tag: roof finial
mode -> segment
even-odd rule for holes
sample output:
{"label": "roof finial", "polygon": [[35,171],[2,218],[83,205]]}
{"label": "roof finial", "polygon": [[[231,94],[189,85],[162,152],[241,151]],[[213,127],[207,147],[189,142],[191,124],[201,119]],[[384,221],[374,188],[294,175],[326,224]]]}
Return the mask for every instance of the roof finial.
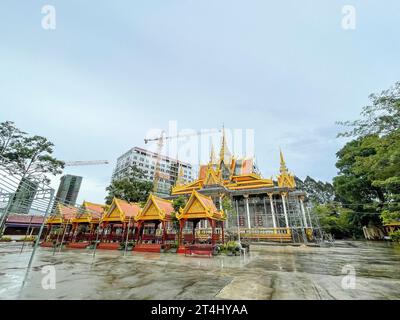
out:
{"label": "roof finial", "polygon": [[280,172],[283,173],[287,173],[288,171],[288,169],[287,169],[283,154],[282,150],[280,148]]}
{"label": "roof finial", "polygon": [[210,164],[212,165],[216,164],[215,152],[213,143],[211,143],[210,159]]}
{"label": "roof finial", "polygon": [[225,157],[229,157],[229,151],[227,147],[227,143],[225,133],[224,123],[222,127],[222,139],[220,153],[220,163],[221,161],[225,163],[225,159],[226,160],[230,161]]}

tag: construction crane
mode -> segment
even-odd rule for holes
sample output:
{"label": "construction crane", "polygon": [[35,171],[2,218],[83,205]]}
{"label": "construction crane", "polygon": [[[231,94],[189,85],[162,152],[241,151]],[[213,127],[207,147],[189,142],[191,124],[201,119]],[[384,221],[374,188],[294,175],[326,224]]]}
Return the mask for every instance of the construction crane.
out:
{"label": "construction crane", "polygon": [[90,165],[94,165],[109,164],[109,161],[107,160],[94,160],[90,161],[65,161],[64,164],[66,166],[77,166]]}
{"label": "construction crane", "polygon": [[183,138],[192,136],[208,134],[214,134],[219,132],[222,130],[213,130],[203,131],[192,133],[180,135],[179,134],[174,136],[167,136],[165,135],[165,131],[163,130],[160,135],[159,137],[151,138],[145,138],[144,141],[146,145],[150,142],[157,141],[156,161],[153,182],[153,192],[156,193],[158,189],[158,187],[159,181],[161,177],[165,178],[165,176],[161,174],[160,166],[161,158],[161,153],[164,145],[164,141],[167,140]]}

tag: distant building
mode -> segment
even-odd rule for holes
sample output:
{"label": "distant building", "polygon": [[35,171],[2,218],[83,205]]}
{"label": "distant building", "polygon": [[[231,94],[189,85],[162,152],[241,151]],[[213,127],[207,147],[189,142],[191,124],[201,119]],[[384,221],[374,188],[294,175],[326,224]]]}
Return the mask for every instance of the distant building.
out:
{"label": "distant building", "polygon": [[59,186],[56,197],[57,201],[66,204],[74,206],[76,203],[82,180],[82,177],[68,174],[61,177],[60,185]]}
{"label": "distant building", "polygon": [[[120,179],[126,176],[131,166],[136,166],[144,172],[146,181],[153,181],[157,155],[156,153],[137,147],[134,147],[122,155],[117,159],[117,163],[112,176],[112,180]],[[161,195],[169,195],[170,193],[171,187],[175,185],[178,179],[178,175],[181,183],[188,183],[193,180],[193,170],[192,165],[166,156],[161,155],[160,164],[160,174],[162,177],[159,182],[157,194]]]}
{"label": "distant building", "polygon": [[29,212],[37,192],[38,186],[38,182],[30,180],[29,178],[23,178],[20,183],[15,194],[12,198],[9,210],[10,213],[23,214],[28,214]]}

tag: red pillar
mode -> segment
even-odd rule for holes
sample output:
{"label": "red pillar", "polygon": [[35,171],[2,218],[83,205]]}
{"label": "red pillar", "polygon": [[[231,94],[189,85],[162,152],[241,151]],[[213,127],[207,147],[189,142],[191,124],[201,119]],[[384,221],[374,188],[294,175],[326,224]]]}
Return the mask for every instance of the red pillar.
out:
{"label": "red pillar", "polygon": [[167,234],[166,229],[166,221],[163,221],[161,222],[162,224],[163,233],[162,238],[162,243],[163,245],[166,241],[166,232]]}
{"label": "red pillar", "polygon": [[215,229],[215,220],[212,220],[211,218],[210,223],[211,221],[212,231],[211,244],[214,245],[215,243],[214,237]]}
{"label": "red pillar", "polygon": [[139,221],[138,224],[137,228],[136,243],[139,243],[139,240],[142,229],[142,221]]}
{"label": "red pillar", "polygon": [[193,237],[192,244],[195,244],[196,242],[195,227],[196,229],[196,222],[194,219],[192,222],[192,235]]}
{"label": "red pillar", "polygon": [[124,242],[124,239],[126,239],[127,225],[127,224],[125,221],[123,224],[123,229],[122,233],[121,242]]}
{"label": "red pillar", "polygon": [[107,222],[106,222],[102,224],[102,230],[100,238],[100,242],[103,242],[104,234],[107,227]]}
{"label": "red pillar", "polygon": [[183,243],[183,239],[182,230],[185,223],[185,221],[186,220],[182,219],[178,222],[180,223],[179,236],[179,245],[182,245]]}

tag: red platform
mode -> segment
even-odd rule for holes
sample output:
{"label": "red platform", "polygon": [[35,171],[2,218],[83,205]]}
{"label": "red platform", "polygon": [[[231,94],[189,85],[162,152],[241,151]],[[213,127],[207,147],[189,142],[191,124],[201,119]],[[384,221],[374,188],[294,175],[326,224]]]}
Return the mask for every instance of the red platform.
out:
{"label": "red platform", "polygon": [[185,246],[181,245],[178,247],[177,253],[180,254],[185,254],[186,250]]}
{"label": "red platform", "polygon": [[140,252],[151,252],[160,253],[161,251],[161,244],[138,244],[134,247],[133,251]]}
{"label": "red platform", "polygon": [[88,242],[73,242],[71,243],[70,243],[66,246],[67,248],[76,249],[84,249],[91,244]]}
{"label": "red platform", "polygon": [[210,257],[212,257],[213,253],[213,246],[209,244],[194,244],[190,245],[187,245],[185,248],[185,255],[206,255]]}
{"label": "red platform", "polygon": [[42,247],[53,247],[53,242],[43,242],[39,245]]}
{"label": "red platform", "polygon": [[120,244],[117,242],[115,243],[100,243],[97,245],[97,249],[114,250],[118,250],[120,248]]}

